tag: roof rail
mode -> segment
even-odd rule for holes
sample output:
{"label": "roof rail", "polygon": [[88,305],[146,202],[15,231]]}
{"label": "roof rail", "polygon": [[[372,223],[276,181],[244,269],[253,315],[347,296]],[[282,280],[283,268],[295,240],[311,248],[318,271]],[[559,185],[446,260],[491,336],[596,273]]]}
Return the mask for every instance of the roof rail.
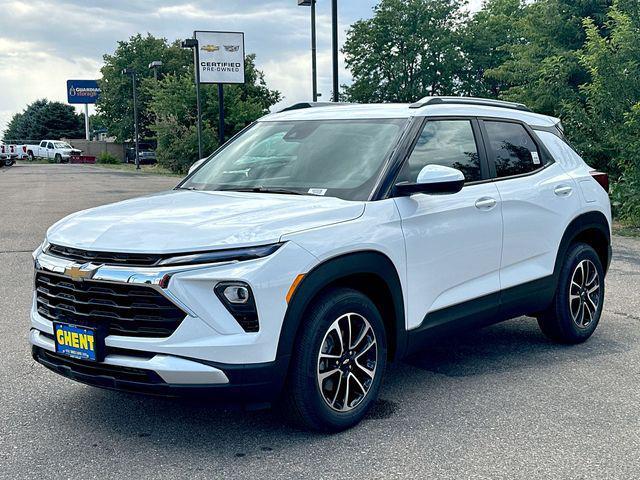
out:
{"label": "roof rail", "polygon": [[454,104],[465,105],[471,105],[497,107],[530,112],[533,111],[524,104],[484,98],[470,97],[440,96],[427,96],[412,104],[408,107],[415,109],[430,105]]}
{"label": "roof rail", "polygon": [[351,105],[354,103],[338,102],[300,102],[295,104],[294,104],[283,109],[278,112],[278,113],[295,110],[310,108],[322,107],[335,106],[342,106]]}

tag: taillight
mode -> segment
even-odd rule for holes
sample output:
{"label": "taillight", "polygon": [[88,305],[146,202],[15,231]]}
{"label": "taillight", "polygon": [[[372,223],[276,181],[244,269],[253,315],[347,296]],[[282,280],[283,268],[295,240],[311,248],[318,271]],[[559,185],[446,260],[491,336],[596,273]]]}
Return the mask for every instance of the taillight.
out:
{"label": "taillight", "polygon": [[26,145],[23,145],[22,147],[23,153],[26,153]]}
{"label": "taillight", "polygon": [[609,193],[609,181],[608,174],[603,172],[595,171],[590,171],[591,175],[604,190],[608,193]]}

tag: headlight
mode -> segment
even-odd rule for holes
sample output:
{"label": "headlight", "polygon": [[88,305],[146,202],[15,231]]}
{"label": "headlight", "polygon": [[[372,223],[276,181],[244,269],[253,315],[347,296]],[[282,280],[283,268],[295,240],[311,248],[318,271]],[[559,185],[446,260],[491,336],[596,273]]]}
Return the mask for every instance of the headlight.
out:
{"label": "headlight", "polygon": [[263,246],[242,248],[221,250],[207,252],[179,255],[163,259],[157,264],[158,266],[200,264],[215,263],[237,261],[243,261],[266,257],[272,254],[282,246],[282,243]]}

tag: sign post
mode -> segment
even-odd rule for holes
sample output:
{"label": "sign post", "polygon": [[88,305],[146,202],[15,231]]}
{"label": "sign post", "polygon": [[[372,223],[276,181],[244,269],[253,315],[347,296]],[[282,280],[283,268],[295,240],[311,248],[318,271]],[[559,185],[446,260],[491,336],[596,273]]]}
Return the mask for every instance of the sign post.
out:
{"label": "sign post", "polygon": [[97,80],[67,80],[67,89],[68,103],[73,104],[84,104],[85,116],[85,132],[86,140],[90,140],[89,127],[89,122],[88,105],[96,103],[99,97],[101,91],[99,86]]}
{"label": "sign post", "polygon": [[194,37],[197,41],[197,59],[196,81],[205,84],[209,83],[218,85],[219,115],[219,145],[224,144],[224,97],[223,84],[245,84],[245,63],[244,32],[236,32],[194,31]]}

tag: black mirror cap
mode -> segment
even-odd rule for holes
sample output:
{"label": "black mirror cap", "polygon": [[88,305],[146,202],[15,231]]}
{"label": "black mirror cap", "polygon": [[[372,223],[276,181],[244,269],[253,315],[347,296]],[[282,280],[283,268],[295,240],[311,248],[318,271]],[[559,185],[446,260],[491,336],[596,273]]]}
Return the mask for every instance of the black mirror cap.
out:
{"label": "black mirror cap", "polygon": [[417,193],[430,194],[454,194],[461,191],[465,182],[464,180],[458,180],[454,181],[442,182],[437,183],[425,184],[412,183],[404,182],[396,184],[394,188],[394,196],[410,196]]}

